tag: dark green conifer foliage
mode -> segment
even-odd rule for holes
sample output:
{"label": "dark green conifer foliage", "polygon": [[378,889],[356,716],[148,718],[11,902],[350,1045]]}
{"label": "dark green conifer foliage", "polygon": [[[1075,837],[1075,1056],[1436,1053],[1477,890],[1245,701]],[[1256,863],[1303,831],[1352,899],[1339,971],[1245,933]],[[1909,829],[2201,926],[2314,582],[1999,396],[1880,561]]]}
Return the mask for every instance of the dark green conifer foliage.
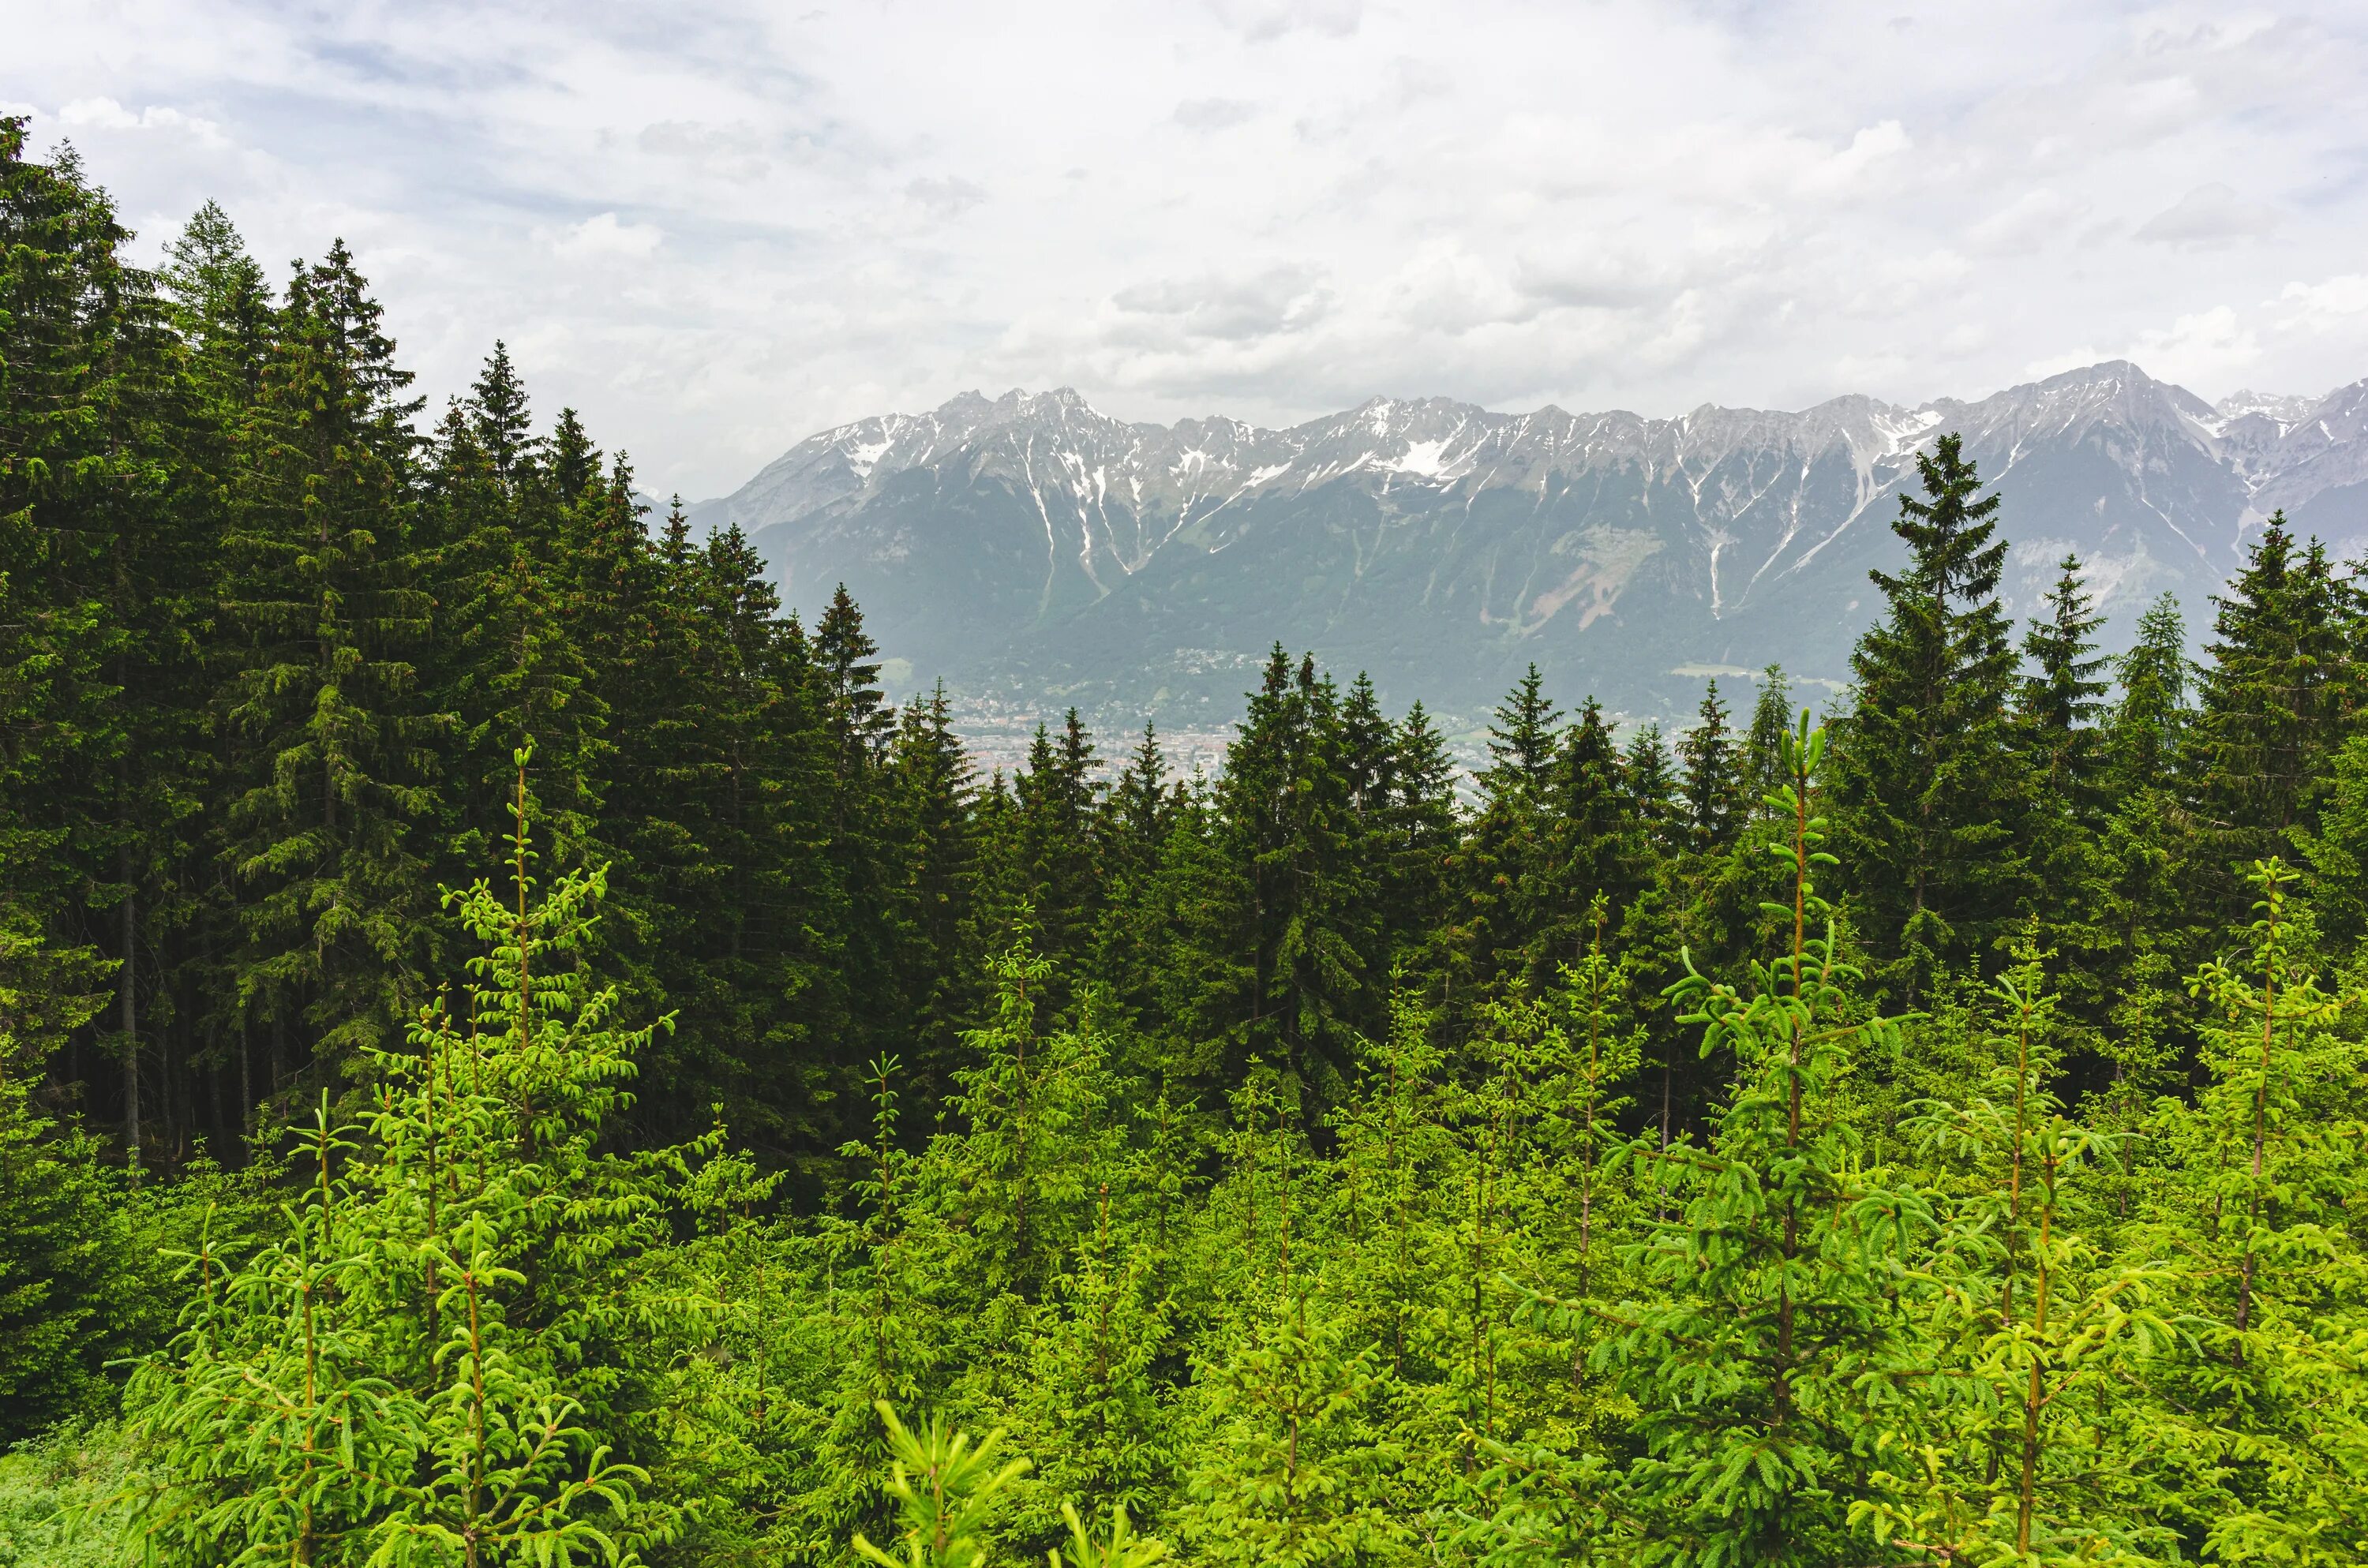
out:
{"label": "dark green conifer foliage", "polygon": [[1170,788],[1168,766],[1154,726],[1147,722],[1141,738],[1112,787],[1104,810],[1101,844],[1107,910],[1098,936],[1096,967],[1113,987],[1118,1003],[1140,1019],[1156,1009],[1156,979],[1171,920],[1161,891],[1167,842],[1179,812],[1178,786]]}
{"label": "dark green conifer foliage", "polygon": [[1793,724],[1792,685],[1780,665],[1771,664],[1759,676],[1750,722],[1741,743],[1739,756],[1740,786],[1745,798],[1745,811],[1754,820],[1764,820],[1769,812],[1762,801],[1779,786],[1781,744]]}
{"label": "dark green conifer foliage", "polygon": [[2084,583],[2078,556],[2066,554],[2059,563],[2059,575],[2045,601],[2047,614],[2032,621],[2022,647],[2032,669],[2021,681],[2018,714],[2031,735],[2034,772],[2047,795],[2078,818],[2086,821],[2094,811],[2100,763],[2097,725],[2108,683],[2097,677],[2109,661],[2096,651],[2095,633],[2104,621]]}
{"label": "dark green conifer foliage", "polygon": [[[108,1015],[107,1051],[117,1060],[123,1132],[135,1162],[165,1109],[164,1142],[174,1141],[169,1091],[189,1054],[185,987],[175,984],[202,880],[191,874],[193,818],[211,772],[203,741],[204,673],[196,655],[209,627],[217,566],[209,449],[184,351],[152,280],[119,255],[131,236],[69,152],[51,165],[26,161],[22,119],[0,119],[0,933],[28,959],[94,980],[93,952],[113,956],[119,1005]],[[180,1025],[178,1049],[156,1037]]]}
{"label": "dark green conifer foliage", "polygon": [[1679,794],[1688,847],[1702,853],[1717,851],[1731,842],[1743,819],[1742,776],[1736,736],[1729,726],[1727,713],[1713,679],[1708,685],[1694,727],[1681,734],[1675,750],[1682,770]]}
{"label": "dark green conifer foliage", "polygon": [[[1087,950],[1102,907],[1100,869],[1101,805],[1094,744],[1075,708],[1068,710],[1057,741],[1041,722],[1032,740],[1027,767],[1014,777],[1021,880],[1042,954],[1064,971]],[[1054,988],[1055,1011],[1067,1005],[1064,983]]]}
{"label": "dark green conifer foliage", "polygon": [[1621,768],[1626,801],[1645,853],[1673,853],[1681,847],[1688,834],[1679,796],[1679,780],[1657,721],[1640,725],[1622,756]]}
{"label": "dark green conifer foliage", "polygon": [[1219,1015],[1208,1021],[1229,1044],[1228,1067],[1237,1075],[1253,1057],[1280,1064],[1322,1103],[1333,1103],[1345,1090],[1373,978],[1363,971],[1376,917],[1370,880],[1352,854],[1355,824],[1342,756],[1338,699],[1330,681],[1318,678],[1311,656],[1294,665],[1277,644],[1215,791],[1224,863],[1232,883],[1223,914],[1231,961],[1214,1002]]}
{"label": "dark green conifer foliage", "polygon": [[2054,896],[2034,911],[2036,945],[2059,954],[2064,972],[2061,987],[2066,1018],[2089,1027],[2092,1042],[2110,1006],[2110,953],[2116,944],[2098,883],[2112,873],[2100,852],[2100,830],[2105,827],[2104,734],[2098,722],[2108,684],[2097,676],[2109,662],[2095,649],[2095,631],[2104,623],[2084,585],[2078,557],[2066,554],[2044,602],[2045,614],[2031,622],[2022,645],[2028,665],[2017,699],[2016,716],[2032,794],[2022,823],[2032,874]]}
{"label": "dark green conifer foliage", "polygon": [[598,488],[602,476],[600,451],[592,442],[575,408],[563,408],[549,441],[548,471],[562,506],[575,507]]}
{"label": "dark green conifer foliage", "polygon": [[913,1007],[909,1060],[916,1083],[933,1088],[951,1085],[958,1064],[961,1031],[975,1019],[983,956],[966,944],[979,874],[977,835],[972,811],[975,770],[952,727],[951,704],[940,682],[926,700],[917,697],[904,709],[891,756],[898,839],[905,856],[897,991]]}
{"label": "dark green conifer foliage", "polygon": [[1543,692],[1543,677],[1532,663],[1494,712],[1487,733],[1489,765],[1476,778],[1478,808],[1465,835],[1462,870],[1469,906],[1460,921],[1466,988],[1490,988],[1504,982],[1520,966],[1553,916],[1564,880],[1555,876],[1550,799],[1560,712]]}
{"label": "dark green conifer foliage", "polygon": [[1901,574],[1870,573],[1887,600],[1884,619],[1862,636],[1852,656],[1856,688],[1851,708],[1837,727],[1837,818],[1859,895],[1852,902],[1861,930],[1901,995],[1913,1000],[1940,965],[1980,961],[2004,934],[2029,892],[2029,873],[2018,835],[2029,791],[2007,758],[2014,661],[1997,594],[2008,542],[1996,534],[1999,496],[1976,499],[1982,482],[1956,436],[1946,436],[1917,458],[1923,495],[1903,494],[1894,529],[1909,547],[1910,562]]}
{"label": "dark green conifer foliage", "polygon": [[358,1063],[369,1050],[388,1045],[418,992],[428,956],[427,826],[436,807],[434,741],[445,729],[423,701],[414,661],[431,631],[431,604],[412,544],[407,480],[415,441],[408,421],[419,405],[401,396],[409,381],[350,255],[341,244],[291,278],[274,355],[245,430],[228,543],[231,563],[225,611],[241,634],[237,665],[223,694],[224,715],[240,740],[242,776],[231,814],[233,870],[244,884],[238,1009],[242,1023],[279,1031],[330,1071]]}
{"label": "dark green conifer foliage", "polygon": [[28,1085],[13,1069],[0,1070],[0,1210],[8,1219],[0,1231],[0,1442],[21,1443],[61,1421],[102,1415],[113,1403],[108,1362],[138,1348],[143,1313],[137,1260],[140,1243],[119,1189],[100,1165],[98,1141],[87,1135],[58,1136],[51,1121],[33,1109]]}
{"label": "dark green conifer foliage", "polygon": [[552,476],[537,460],[542,446],[531,434],[525,390],[498,344],[466,403],[454,404],[439,426],[424,489],[422,534],[433,543],[438,614],[437,706],[452,716],[464,761],[447,771],[454,833],[446,866],[478,864],[498,842],[506,825],[475,802],[498,801],[512,754],[533,744],[538,761],[531,804],[562,864],[579,864],[594,854],[607,755],[606,718],[571,603],[575,565],[565,558],[569,530]]}
{"label": "dark green conifer foliage", "polygon": [[1446,957],[1439,950],[1443,929],[1452,913],[1453,862],[1459,835],[1453,766],[1443,740],[1422,704],[1417,701],[1392,732],[1391,790],[1378,818],[1382,930],[1390,965],[1427,974],[1435,973]]}
{"label": "dark green conifer foliage", "polygon": [[1560,843],[1557,855],[1567,899],[1575,897],[1581,911],[1597,893],[1606,894],[1616,909],[1633,896],[1638,885],[1638,858],[1646,847],[1638,838],[1639,818],[1629,792],[1629,779],[1611,730],[1592,696],[1584,703],[1577,722],[1567,729],[1557,755],[1552,801]]}
{"label": "dark green conifer foliage", "polygon": [[2157,597],[2140,618],[2134,644],[2112,664],[2122,694],[2110,711],[2106,743],[2118,790],[2124,791],[2157,787],[2175,771],[2190,716],[2191,666],[2186,653],[2183,618],[2176,597],[2167,592]]}
{"label": "dark green conifer foliage", "polygon": [[2214,639],[2201,681],[2200,702],[2181,756],[2203,838],[2203,888],[2226,915],[2237,916],[2245,899],[2239,868],[2289,851],[2288,833],[2316,826],[2317,781],[2345,738],[2358,698],[2353,650],[2360,618],[2354,590],[2339,578],[2318,541],[2297,547],[2279,513],[2271,519],[2226,595],[2215,597]]}

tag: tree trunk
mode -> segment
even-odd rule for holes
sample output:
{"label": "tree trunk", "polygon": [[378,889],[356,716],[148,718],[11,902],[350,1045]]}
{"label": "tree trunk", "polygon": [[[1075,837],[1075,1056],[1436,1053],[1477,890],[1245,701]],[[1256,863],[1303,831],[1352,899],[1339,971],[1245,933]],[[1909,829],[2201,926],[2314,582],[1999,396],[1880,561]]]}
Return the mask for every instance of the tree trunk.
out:
{"label": "tree trunk", "polygon": [[136,978],[136,950],[137,928],[136,891],[132,887],[132,856],[128,845],[119,854],[120,871],[127,886],[122,913],[122,956],[120,1006],[124,1071],[124,1135],[128,1165],[136,1176],[140,1168],[142,1140]]}

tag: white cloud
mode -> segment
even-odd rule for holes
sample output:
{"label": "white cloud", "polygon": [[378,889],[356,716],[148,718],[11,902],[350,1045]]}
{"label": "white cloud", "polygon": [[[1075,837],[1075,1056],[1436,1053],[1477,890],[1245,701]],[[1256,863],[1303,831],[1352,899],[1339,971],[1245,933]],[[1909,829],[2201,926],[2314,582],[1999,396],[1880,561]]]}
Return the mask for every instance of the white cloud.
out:
{"label": "white cloud", "polygon": [[142,126],[142,117],[126,109],[116,99],[100,97],[74,100],[63,106],[58,112],[60,122],[71,127],[100,127],[109,129],[136,129]]}
{"label": "white cloud", "polygon": [[2355,273],[2332,277],[2314,285],[2290,281],[2280,293],[2279,303],[2287,309],[2283,325],[2321,331],[2368,314],[2368,275]]}
{"label": "white cloud", "polygon": [[1833,190],[1853,184],[1873,167],[1909,150],[1913,143],[1901,121],[1894,119],[1859,130],[1845,148],[1804,170],[1800,182],[1804,188],[1819,190]]}
{"label": "white cloud", "polygon": [[564,256],[585,257],[622,256],[645,258],[656,251],[665,239],[663,231],[655,225],[623,222],[615,211],[602,212],[566,229],[552,246]]}
{"label": "white cloud", "polygon": [[78,130],[142,131],[163,131],[180,132],[208,142],[219,142],[219,127],[210,120],[190,115],[170,106],[148,105],[135,113],[110,97],[95,97],[71,100],[61,107],[56,117],[63,125]]}
{"label": "white cloud", "polygon": [[0,53],[0,100],[33,100],[36,146],[70,137],[154,251],[202,199],[221,199],[271,270],[347,237],[431,399],[465,386],[496,335],[511,343],[541,411],[570,403],[659,491],[723,492],[806,432],[883,409],[930,406],[961,388],[1072,384],[1124,416],[1299,419],[1383,392],[1669,414],[1708,401],[1782,408],[1859,390],[1900,402],[1980,394],[2032,372],[2124,354],[2203,392],[2325,387],[2368,374],[2368,290],[2358,256],[2368,192],[2333,176],[2368,160],[2368,132],[2347,109],[2368,70],[2368,15],[2356,7],[2253,17],[2024,0],[1918,9],[1910,27],[1887,27],[1896,4],[1670,6],[1655,0],[1474,0],[1454,11],[1328,0],[1221,0],[1155,8],[1050,0],[1020,19],[946,0],[801,13],[751,0],[683,0],[665,10],[586,0],[564,17],[524,0],[293,8],[268,0],[120,0],[28,12]]}
{"label": "white cloud", "polygon": [[2179,316],[2169,327],[2143,331],[2128,356],[2158,376],[2175,381],[2203,380],[2225,383],[2259,361],[2260,347],[2256,332],[2243,324],[2234,307],[2221,305]]}

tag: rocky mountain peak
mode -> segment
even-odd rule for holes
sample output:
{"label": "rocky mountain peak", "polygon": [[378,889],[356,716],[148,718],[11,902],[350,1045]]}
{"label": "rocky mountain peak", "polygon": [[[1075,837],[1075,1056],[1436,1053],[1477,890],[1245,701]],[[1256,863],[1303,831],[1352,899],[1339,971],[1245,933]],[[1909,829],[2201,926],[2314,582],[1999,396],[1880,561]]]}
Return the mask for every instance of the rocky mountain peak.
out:
{"label": "rocky mountain peak", "polygon": [[960,394],[925,415],[875,416],[812,436],[695,519],[739,522],[775,562],[791,603],[808,605],[845,580],[893,644],[980,702],[1027,705],[1076,700],[1125,725],[1233,710],[1243,667],[1277,638],[1454,712],[1477,713],[1530,659],[1628,712],[1687,711],[1706,672],[1743,673],[1777,660],[1804,678],[1839,683],[1871,594],[1865,573],[1896,559],[1889,520],[1923,447],[1953,431],[2006,501],[2001,526],[2016,545],[2005,596],[2017,614],[2033,609],[2062,553],[2078,551],[2116,626],[2166,588],[2199,605],[2239,562],[2248,533],[2278,506],[2342,548],[2368,529],[2368,381],[2314,401],[2239,392],[2214,406],[2124,360],[2066,370],[1970,402],[1941,397],[1910,408],[1851,393],[1795,412],[1703,404],[1668,420],[1620,411],[1499,413],[1451,398],[1384,396],[1280,430],[1222,416],[1131,424],[1096,410],[1075,388]]}

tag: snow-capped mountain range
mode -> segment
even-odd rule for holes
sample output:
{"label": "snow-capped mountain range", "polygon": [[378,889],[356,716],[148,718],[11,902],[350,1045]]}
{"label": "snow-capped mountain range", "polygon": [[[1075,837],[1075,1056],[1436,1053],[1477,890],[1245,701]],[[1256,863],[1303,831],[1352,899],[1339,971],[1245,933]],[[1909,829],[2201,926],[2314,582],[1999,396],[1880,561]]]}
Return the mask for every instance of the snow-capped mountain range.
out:
{"label": "snow-capped mountain range", "polygon": [[1369,669],[1386,698],[1474,720],[1531,660],[1567,701],[1592,691],[1617,712],[1672,717],[1691,711],[1706,676],[1737,676],[1774,661],[1806,681],[1840,682],[1850,644],[1875,608],[1867,570],[1900,558],[1889,523],[1918,449],[1954,430],[2005,501],[2009,608],[2028,613],[2067,551],[2080,555],[2117,632],[2164,588],[2182,596],[2196,631],[2251,535],[2273,509],[2350,556],[2368,535],[2368,381],[2315,398],[2237,393],[2213,405],[2123,361],[2055,375],[1971,403],[1941,399],[1911,409],[1850,395],[1794,414],[1705,406],[1672,420],[1625,414],[1497,413],[1444,399],[1386,400],[1281,430],[1212,417],[1161,426],[1105,416],[1071,391],[958,396],[928,414],[873,416],[807,437],[731,495],[693,508],[695,523],[739,525],[773,563],[789,602],[811,613],[844,580],[909,686],[940,676],[973,703],[1043,711],[1076,702],[1108,725],[1222,723],[1272,642],[1313,651],[1338,674]]}

